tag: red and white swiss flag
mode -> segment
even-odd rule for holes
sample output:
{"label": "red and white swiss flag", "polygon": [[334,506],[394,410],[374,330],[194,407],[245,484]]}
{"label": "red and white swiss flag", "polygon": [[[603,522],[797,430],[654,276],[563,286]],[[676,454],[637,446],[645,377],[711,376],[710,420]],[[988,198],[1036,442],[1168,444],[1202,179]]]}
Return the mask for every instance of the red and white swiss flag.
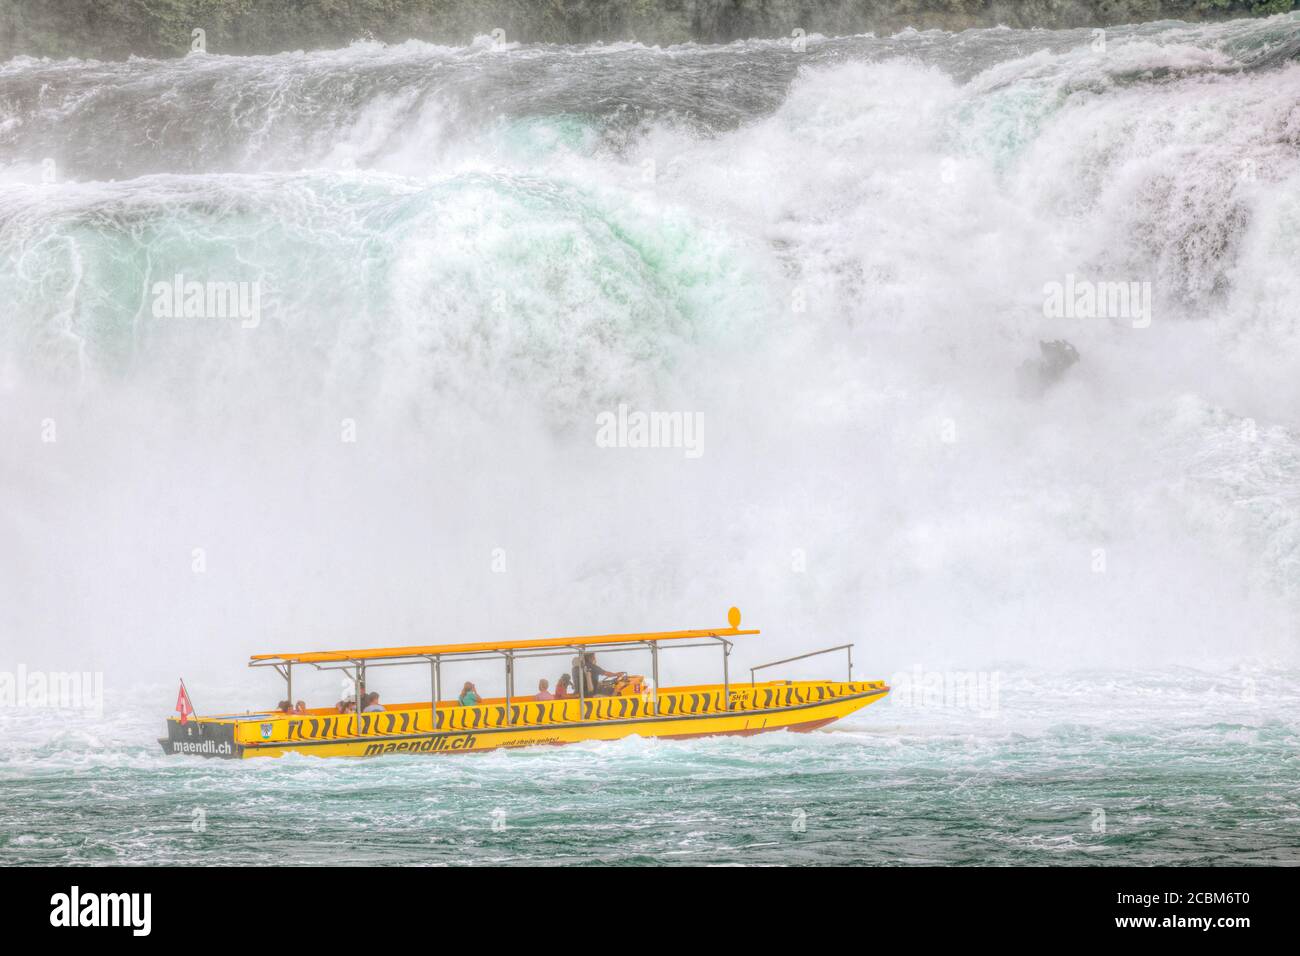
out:
{"label": "red and white swiss flag", "polygon": [[180,715],[180,723],[183,725],[187,723],[188,717],[194,713],[193,707],[183,683],[181,682],[175,709]]}

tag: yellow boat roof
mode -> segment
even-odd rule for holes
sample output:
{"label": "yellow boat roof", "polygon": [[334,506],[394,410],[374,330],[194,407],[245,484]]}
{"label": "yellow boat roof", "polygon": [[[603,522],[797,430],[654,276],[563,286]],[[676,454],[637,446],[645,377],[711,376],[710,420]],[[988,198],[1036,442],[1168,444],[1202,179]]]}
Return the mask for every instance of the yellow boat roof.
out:
{"label": "yellow boat roof", "polygon": [[513,641],[432,645],[251,655],[250,661],[272,661],[278,663],[318,663],[373,660],[454,654],[638,643],[642,642],[712,637],[726,637],[759,634],[759,630],[739,630],[740,612],[734,607],[728,612],[729,626],[709,629],[533,639]]}

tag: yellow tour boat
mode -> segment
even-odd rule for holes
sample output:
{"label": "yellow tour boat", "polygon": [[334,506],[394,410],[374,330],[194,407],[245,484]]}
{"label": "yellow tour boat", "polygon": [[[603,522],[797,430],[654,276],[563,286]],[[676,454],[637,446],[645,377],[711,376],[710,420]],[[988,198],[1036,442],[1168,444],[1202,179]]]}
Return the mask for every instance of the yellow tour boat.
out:
{"label": "yellow tour boat", "polygon": [[[395,754],[444,754],[639,736],[681,739],[717,735],[749,735],[776,730],[812,731],[885,697],[890,689],[883,681],[853,681],[852,643],[751,667],[749,683],[732,684],[728,664],[735,637],[759,634],[758,630],[740,630],[740,612],[732,607],[726,628],[514,641],[253,655],[249,667],[273,667],[285,681],[292,702],[294,666],[346,672],[354,691],[353,701],[365,700],[367,673],[375,667],[418,664],[430,668],[431,702],[388,704],[379,712],[317,708],[301,713],[273,712],[193,716],[183,684],[177,717],[167,719],[167,736],[159,740],[166,754],[233,758],[276,757],[292,752],[325,757],[365,757]],[[495,661],[504,662],[506,696],[466,705],[442,699],[442,666],[449,663]],[[575,694],[567,699],[540,700],[515,694],[514,673],[519,660],[572,655]],[[710,646],[721,650],[723,683],[659,688],[658,674],[661,651]],[[755,681],[758,670],[840,650],[847,653],[847,680]],[[636,651],[650,655],[651,679],[625,674],[599,684],[583,666],[587,656],[599,651],[602,655]]]}

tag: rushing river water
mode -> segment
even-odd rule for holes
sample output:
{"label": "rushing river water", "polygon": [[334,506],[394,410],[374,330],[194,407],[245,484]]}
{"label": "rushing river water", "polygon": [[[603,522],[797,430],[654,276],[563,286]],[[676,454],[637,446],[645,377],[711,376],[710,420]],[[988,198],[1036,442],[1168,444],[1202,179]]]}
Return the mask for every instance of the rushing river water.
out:
{"label": "rushing river water", "polygon": [[[1300,312],[1300,14],[1210,25],[1150,24],[1105,32],[984,30],[674,47],[366,44],[328,52],[116,62],[14,60],[0,66],[0,668],[0,865],[42,862],[1300,863]],[[734,603],[764,635],[737,648],[736,668],[854,639],[859,676],[895,680],[899,692],[823,733],[671,743],[639,740],[467,757],[227,762],[163,757],[155,744],[183,673],[200,711],[268,706],[280,688],[241,665],[254,652],[710,626]],[[620,405],[692,416],[697,446],[603,448],[594,423]],[[39,709],[13,687],[21,674],[92,673],[104,691],[75,712]],[[1047,288],[1133,287],[1120,314],[1045,311]],[[1042,376],[1039,341],[1064,339],[1081,358],[1057,380]],[[666,666],[665,683],[711,680],[718,662],[686,653]],[[188,283],[232,289],[229,310],[186,313]],[[393,675],[385,699],[419,698],[424,680]],[[338,699],[333,678],[300,685],[313,706]],[[789,676],[839,676],[839,664],[812,661]],[[974,704],[946,691],[970,678],[985,690]]]}
{"label": "rushing river water", "polygon": [[164,757],[152,739],[159,731],[159,714],[110,706],[111,720],[75,719],[55,735],[32,718],[12,723],[0,777],[0,863],[143,864],[535,863],[976,864],[1268,864],[1300,862],[1300,797],[1296,757],[1299,672],[1232,671],[1225,673],[1002,673],[995,708],[976,711],[914,697],[882,703],[824,732],[675,742],[639,740],[463,756],[386,758],[356,762],[300,757],[242,762]]}

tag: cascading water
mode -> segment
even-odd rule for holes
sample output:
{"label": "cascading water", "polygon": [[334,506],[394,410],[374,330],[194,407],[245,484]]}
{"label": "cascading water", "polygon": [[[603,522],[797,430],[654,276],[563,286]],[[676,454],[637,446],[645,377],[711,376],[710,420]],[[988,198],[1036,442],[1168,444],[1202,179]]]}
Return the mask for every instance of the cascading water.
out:
{"label": "cascading water", "polygon": [[[412,826],[472,830],[521,775],[543,783],[513,810],[538,824],[455,846],[473,858],[548,859],[565,845],[547,826],[606,820],[628,826],[612,856],[735,858],[797,808],[843,805],[873,787],[872,826],[915,840],[917,861],[1176,862],[1294,858],[1296,702],[1300,556],[1300,14],[1203,26],[1163,23],[1109,30],[936,32],[682,47],[359,44],[333,52],[112,63],[15,59],[0,68],[0,667],[103,672],[104,712],[52,724],[43,714],[1,710],[2,861],[164,861],[182,846],[157,837],[186,803],[151,796],[144,831],[126,819],[87,839],[43,811],[52,786],[143,794],[161,779],[191,779],[222,814],[254,813],[251,773],[282,808],[315,797],[312,834],[298,834],[303,861],[348,831],[338,787],[384,775],[372,814],[397,841],[376,851],[441,858],[439,837],[422,850],[397,840],[404,789],[436,777],[455,798],[425,795]],[[200,706],[262,706],[277,692],[240,665],[254,651],[710,625],[734,602],[765,637],[738,652],[737,667],[855,639],[860,673],[894,678],[901,692],[830,736],[501,754],[455,766],[411,757],[378,769],[286,759],[269,771],[164,762],[153,741],[181,671]],[[595,418],[619,406],[702,415],[704,452],[598,447]],[[1147,284],[1150,311],[1099,318],[1044,315],[1045,288],[1064,282]],[[163,315],[177,277],[253,290],[256,315]],[[916,688],[955,670],[996,677],[997,713],[928,705]],[[817,828],[772,859],[873,859],[884,850]],[[1062,338],[1082,356],[1058,381],[1028,390],[1019,367]],[[197,839],[214,861],[264,860],[258,844],[216,830]],[[1175,837],[1192,826],[1225,834],[1197,856]],[[906,821],[919,805],[949,822],[922,839]],[[1024,810],[991,837],[986,817],[1007,799]],[[1149,796],[1191,785],[1205,794],[1204,807]],[[1115,832],[1089,831],[1088,808],[1105,799]],[[1070,782],[1045,796],[1031,782],[1054,767]],[[561,783],[577,791],[562,813],[542,798]],[[679,660],[664,680],[690,680],[707,663]],[[1225,795],[1225,778],[1245,772],[1252,787]],[[1148,777],[1158,743],[1168,778]],[[332,701],[332,678],[305,688]]]}

